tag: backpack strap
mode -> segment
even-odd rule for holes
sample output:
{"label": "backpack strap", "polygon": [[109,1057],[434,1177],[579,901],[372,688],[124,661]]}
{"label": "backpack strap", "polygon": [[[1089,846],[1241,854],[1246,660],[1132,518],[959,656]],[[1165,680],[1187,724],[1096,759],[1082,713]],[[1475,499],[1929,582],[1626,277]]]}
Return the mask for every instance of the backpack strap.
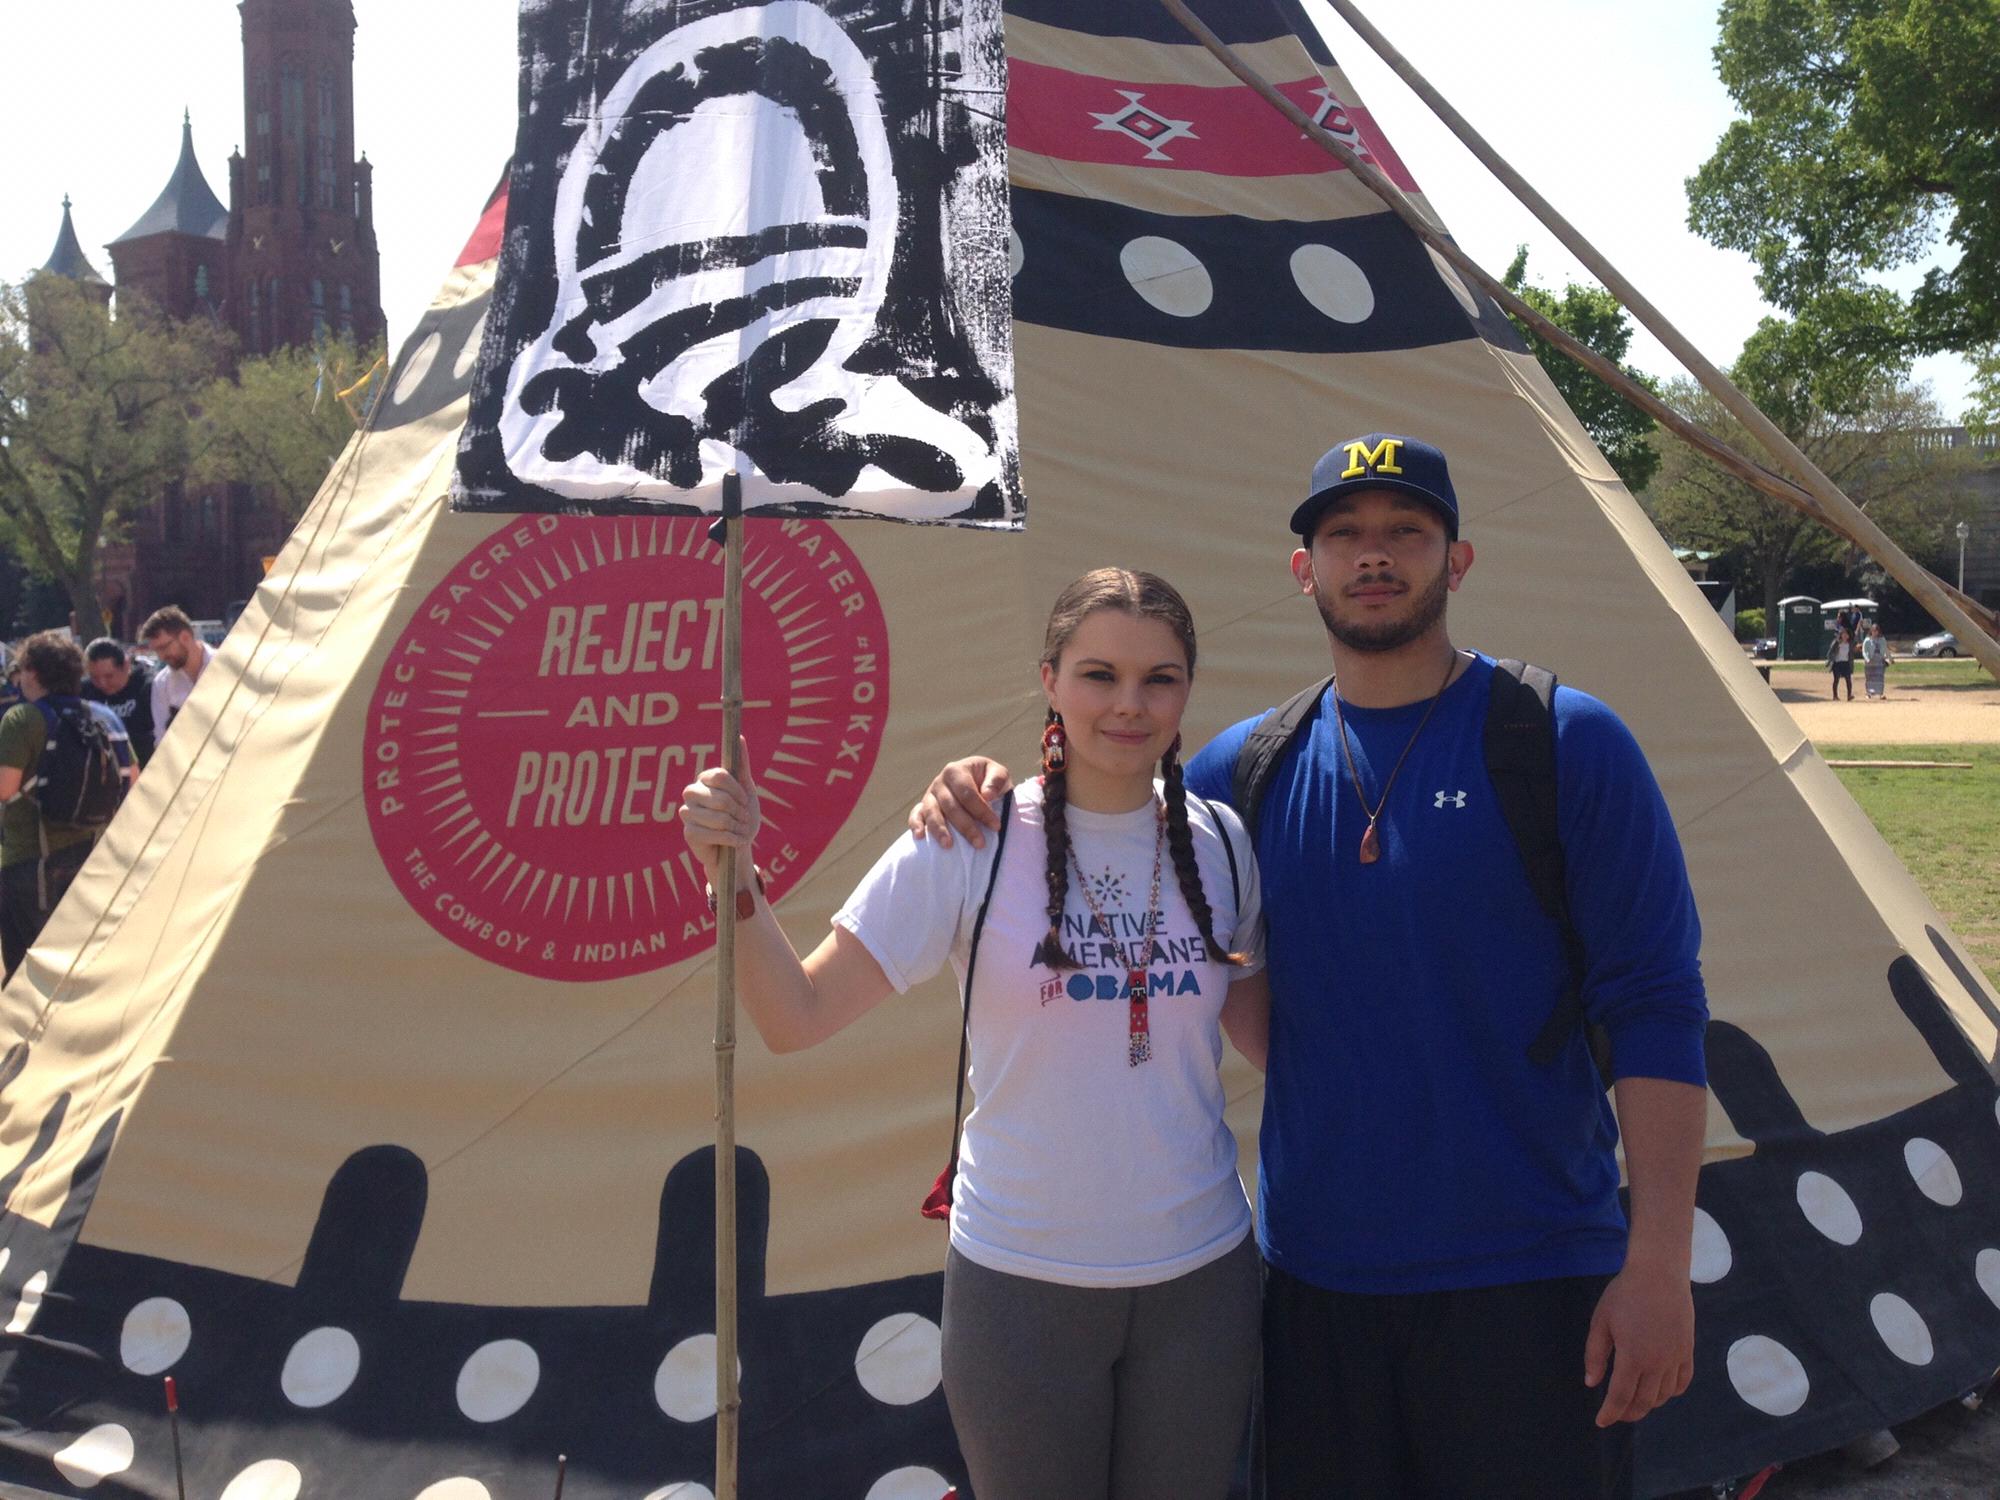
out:
{"label": "backpack strap", "polygon": [[959,1154],[968,1067],[970,1016],[977,956],[984,925],[997,883],[997,879],[1006,844],[1014,803],[1014,792],[1010,789],[1003,797],[999,807],[1000,825],[995,841],[994,855],[985,891],[976,914],[969,942],[963,997],[961,1035],[958,1059],[950,1169],[955,1169]]}
{"label": "backpack strap", "polygon": [[1586,1026],[1582,998],[1587,959],[1584,944],[1572,920],[1566,890],[1566,865],[1558,819],[1555,719],[1553,701],[1558,678],[1550,670],[1509,658],[1496,662],[1484,732],[1485,760],[1501,812],[1513,837],[1538,905],[1559,928],[1568,970],[1564,992],[1527,1051],[1530,1060],[1543,1067],[1553,1065],[1578,1028],[1586,1029],[1600,1076],[1610,1083],[1607,1040],[1599,1028]]}
{"label": "backpack strap", "polygon": [[[39,713],[44,723],[44,744],[41,754],[37,756],[36,773],[25,776],[20,789],[21,793],[33,796],[38,805],[40,799],[36,794],[42,780],[39,771],[43,759],[54,744],[54,738],[60,727],[60,717],[55,704],[49,700],[55,695],[44,695],[41,699],[29,700]],[[44,837],[42,853],[45,858],[48,851]]]}
{"label": "backpack strap", "polygon": [[1240,913],[1241,899],[1241,883],[1238,864],[1232,840],[1213,803],[1198,794],[1193,794],[1195,798],[1207,811],[1226,853],[1232,886],[1232,908]]}
{"label": "backpack strap", "polygon": [[1324,693],[1334,679],[1329,675],[1268,712],[1252,731],[1239,752],[1232,774],[1231,803],[1254,842],[1256,837],[1262,800],[1277,768],[1288,748],[1318,711]]}

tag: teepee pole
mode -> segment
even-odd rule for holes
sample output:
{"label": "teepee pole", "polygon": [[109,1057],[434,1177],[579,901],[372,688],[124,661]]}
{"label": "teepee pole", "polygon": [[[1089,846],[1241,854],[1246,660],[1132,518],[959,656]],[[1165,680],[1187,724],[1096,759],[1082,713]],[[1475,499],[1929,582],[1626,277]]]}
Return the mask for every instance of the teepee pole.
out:
{"label": "teepee pole", "polygon": [[[737,1373],[738,1281],[734,1074],[736,1039],[736,989],[735,952],[738,851],[724,849],[716,897],[717,948],[714,1047],[716,1079],[715,1230],[716,1252],[716,1425],[715,1500],[737,1500],[740,1405]],[[724,555],[722,670],[722,757],[733,776],[744,776],[740,743],[743,700],[742,647],[743,516],[741,477],[734,469],[723,476],[721,518],[711,532],[720,531]]]}
{"label": "teepee pole", "polygon": [[[1762,412],[1712,365],[1534,192],[1426,85],[1417,90],[1455,132],[1529,205],[1603,282],[1795,476],[1808,506],[1751,477],[1746,470],[1765,471],[1737,454],[1724,461],[1716,450],[1728,447],[1708,433],[1698,442],[1689,435],[1702,430],[1676,415],[1669,422],[1664,404],[1515,296],[1448,239],[1393,182],[1322,127],[1224,43],[1180,0],[1159,2],[1230,71],[1344,165],[1437,254],[1474,281],[1504,309],[1618,390],[1620,394],[1759,490],[1813,516],[1868,553],[1939,621],[1954,631],[1986,668],[2000,677],[2000,641],[1970,601],[1916,563],[1798,449]],[[1346,0],[1329,0],[1352,25],[1358,15]],[[1402,61],[1389,50],[1385,57],[1395,67]]]}

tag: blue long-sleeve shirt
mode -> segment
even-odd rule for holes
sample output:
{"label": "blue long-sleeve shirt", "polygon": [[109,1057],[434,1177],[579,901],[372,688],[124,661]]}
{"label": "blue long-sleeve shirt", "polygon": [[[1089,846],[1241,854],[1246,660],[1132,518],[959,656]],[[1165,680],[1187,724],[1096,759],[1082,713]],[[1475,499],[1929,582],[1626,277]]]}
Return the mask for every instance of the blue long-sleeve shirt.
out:
{"label": "blue long-sleeve shirt", "polygon": [[[1265,893],[1274,1012],[1261,1140],[1259,1236],[1267,1259],[1293,1276],[1333,1290],[1395,1294],[1614,1272],[1622,1265],[1627,1229],[1617,1196],[1616,1123],[1580,1031],[1553,1067],[1536,1066],[1526,1052],[1561,997],[1569,975],[1558,928],[1538,906],[1485,768],[1483,735],[1494,662],[1482,655],[1446,692],[1397,775],[1378,828],[1381,860],[1364,866],[1357,857],[1367,818],[1350,780],[1329,701],[1277,766],[1254,833]],[[1572,919],[1587,948],[1584,1010],[1611,1035],[1614,1073],[1704,1084],[1705,999],[1699,969],[1699,924],[1671,816],[1635,739],[1606,705],[1578,691],[1556,690],[1558,809]],[[1428,706],[1422,702],[1393,709],[1343,708],[1355,766],[1372,802]],[[1226,802],[1235,762],[1256,718],[1221,733],[1187,767],[1190,790]]]}

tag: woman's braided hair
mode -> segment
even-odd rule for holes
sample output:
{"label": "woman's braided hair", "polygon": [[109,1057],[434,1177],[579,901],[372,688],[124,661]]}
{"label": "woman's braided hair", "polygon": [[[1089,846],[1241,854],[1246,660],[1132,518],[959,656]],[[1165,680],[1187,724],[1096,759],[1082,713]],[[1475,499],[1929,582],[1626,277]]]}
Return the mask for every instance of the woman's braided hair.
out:
{"label": "woman's braided hair", "polygon": [[[1197,646],[1191,611],[1177,590],[1154,574],[1117,568],[1102,568],[1083,575],[1063,590],[1053,606],[1046,626],[1042,664],[1053,669],[1084,619],[1101,609],[1117,609],[1138,618],[1165,622],[1183,646],[1190,677],[1195,669]],[[1045,767],[1042,775],[1049,927],[1031,961],[1057,970],[1081,968],[1062,939],[1070,859],[1065,770]],[[1163,758],[1168,847],[1181,893],[1211,955],[1233,965],[1245,962],[1242,955],[1226,951],[1213,933],[1213,915],[1201,881],[1190,828],[1177,738]],[[1056,724],[1060,718],[1051,707],[1047,723]]]}

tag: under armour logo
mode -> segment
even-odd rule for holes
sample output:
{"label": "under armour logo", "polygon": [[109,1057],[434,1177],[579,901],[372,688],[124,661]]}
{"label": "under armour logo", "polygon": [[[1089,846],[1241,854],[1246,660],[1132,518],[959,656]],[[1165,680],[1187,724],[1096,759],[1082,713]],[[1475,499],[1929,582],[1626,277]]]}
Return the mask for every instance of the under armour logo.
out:
{"label": "under armour logo", "polygon": [[1434,808],[1443,809],[1448,805],[1462,810],[1466,805],[1467,793],[1463,790],[1452,792],[1440,790],[1435,793]]}

